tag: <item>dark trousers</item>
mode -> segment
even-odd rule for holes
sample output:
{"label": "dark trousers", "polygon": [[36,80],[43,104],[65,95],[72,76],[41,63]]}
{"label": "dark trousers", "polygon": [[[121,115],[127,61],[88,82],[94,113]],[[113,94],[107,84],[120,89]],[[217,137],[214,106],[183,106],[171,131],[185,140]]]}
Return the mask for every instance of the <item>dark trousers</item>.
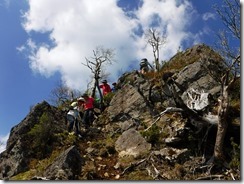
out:
{"label": "dark trousers", "polygon": [[84,111],[83,118],[83,122],[85,126],[85,127],[89,127],[92,123],[94,119],[94,114],[93,109],[86,109],[88,110]]}
{"label": "dark trousers", "polygon": [[79,123],[77,119],[71,115],[69,114],[67,114],[68,128],[68,132],[72,132],[74,128],[74,124],[75,126],[75,133],[78,134],[80,133],[79,128]]}

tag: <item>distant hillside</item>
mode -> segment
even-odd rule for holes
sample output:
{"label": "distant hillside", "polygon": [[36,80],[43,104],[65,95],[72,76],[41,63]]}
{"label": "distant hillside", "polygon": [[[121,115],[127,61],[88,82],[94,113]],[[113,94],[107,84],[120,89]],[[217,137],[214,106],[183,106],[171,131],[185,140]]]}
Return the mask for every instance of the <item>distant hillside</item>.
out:
{"label": "distant hillside", "polygon": [[237,81],[230,96],[230,110],[227,118],[228,126],[224,147],[226,165],[220,168],[215,164],[209,162],[213,154],[216,136],[218,119],[217,113],[218,101],[221,91],[220,78],[225,70],[220,56],[209,47],[205,45],[198,45],[178,53],[163,66],[159,73],[150,72],[143,76],[135,70],[122,75],[117,82],[119,89],[108,97],[109,106],[101,113],[97,117],[89,129],[85,129],[81,123],[82,139],[68,133],[66,123],[66,111],[50,105],[45,101],[35,105],[23,121],[11,129],[6,150],[0,154],[0,179],[7,180],[235,180],[240,180],[240,81]]}

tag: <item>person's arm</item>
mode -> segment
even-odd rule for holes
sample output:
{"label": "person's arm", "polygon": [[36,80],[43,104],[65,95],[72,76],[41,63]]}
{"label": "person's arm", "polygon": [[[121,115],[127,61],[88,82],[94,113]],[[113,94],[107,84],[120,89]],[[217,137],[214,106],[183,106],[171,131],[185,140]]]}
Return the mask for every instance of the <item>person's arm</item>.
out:
{"label": "person's arm", "polygon": [[78,121],[82,120],[79,112],[78,108],[75,109],[76,113],[75,111],[77,120],[80,120]]}
{"label": "person's arm", "polygon": [[150,69],[153,69],[152,65],[147,61],[146,60],[147,64],[152,68]]}
{"label": "person's arm", "polygon": [[108,92],[111,92],[112,90],[109,84],[108,86]]}

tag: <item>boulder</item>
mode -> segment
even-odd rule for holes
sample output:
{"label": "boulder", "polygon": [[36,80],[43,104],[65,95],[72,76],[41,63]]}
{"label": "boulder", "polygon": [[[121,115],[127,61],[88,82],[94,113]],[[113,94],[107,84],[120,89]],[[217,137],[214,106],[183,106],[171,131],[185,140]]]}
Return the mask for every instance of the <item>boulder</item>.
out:
{"label": "boulder", "polygon": [[117,140],[115,144],[115,148],[117,152],[118,152],[120,157],[128,156],[132,156],[135,158],[139,157],[140,156],[149,152],[151,148],[151,144],[150,144],[141,136],[139,132],[133,129],[128,129],[130,130],[125,131]]}
{"label": "boulder", "polygon": [[53,163],[45,170],[44,175],[47,178],[51,180],[75,180],[79,179],[79,176],[81,171],[82,159],[79,152],[76,147],[77,146],[72,146],[65,151],[59,156],[55,159]]}

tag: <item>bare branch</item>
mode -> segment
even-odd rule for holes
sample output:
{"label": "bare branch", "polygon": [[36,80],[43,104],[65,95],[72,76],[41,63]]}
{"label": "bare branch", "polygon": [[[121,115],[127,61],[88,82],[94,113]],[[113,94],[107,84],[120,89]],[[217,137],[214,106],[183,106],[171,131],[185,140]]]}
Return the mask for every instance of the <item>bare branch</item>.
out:
{"label": "bare branch", "polygon": [[216,6],[215,7],[217,13],[218,13],[227,29],[231,32],[232,35],[238,39],[240,39],[240,2],[239,0],[224,0],[224,5],[220,8]]}
{"label": "bare branch", "polygon": [[166,43],[166,37],[164,33],[162,34],[156,29],[151,28],[151,29],[148,30],[145,34],[145,38],[147,39],[147,43],[148,43],[152,46],[154,58],[155,68],[156,71],[159,71],[160,67],[159,58],[159,53],[160,47]]}
{"label": "bare branch", "polygon": [[113,49],[105,49],[101,46],[97,46],[95,50],[93,50],[93,57],[92,57],[89,59],[85,58],[86,60],[86,64],[82,64],[85,66],[89,68],[93,75],[94,80],[95,80],[92,92],[92,95],[94,98],[95,94],[96,88],[98,88],[99,93],[102,100],[102,97],[99,86],[98,85],[98,80],[104,76],[106,75],[103,68],[102,67],[107,64],[112,64],[112,62],[115,62],[114,57],[115,56],[114,51]]}
{"label": "bare branch", "polygon": [[61,81],[58,81],[57,86],[53,89],[52,90],[50,95],[50,99],[51,103],[52,103],[56,106],[62,105],[66,103],[65,102],[72,100],[78,97],[80,93],[79,91],[70,89],[70,88],[64,85],[63,85]]}

